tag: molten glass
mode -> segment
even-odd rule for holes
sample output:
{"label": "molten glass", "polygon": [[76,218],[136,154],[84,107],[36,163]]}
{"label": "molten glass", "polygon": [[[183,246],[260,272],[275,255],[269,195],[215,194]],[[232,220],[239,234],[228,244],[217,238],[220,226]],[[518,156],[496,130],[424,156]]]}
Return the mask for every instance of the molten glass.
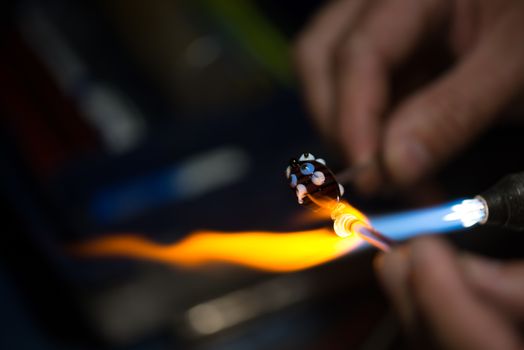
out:
{"label": "molten glass", "polygon": [[333,227],[335,232],[339,237],[344,238],[348,237],[355,233],[354,226],[355,224],[366,227],[371,227],[371,226],[367,218],[359,211],[347,203],[345,202],[337,202],[330,211],[331,217],[334,221]]}
{"label": "molten glass", "polygon": [[324,213],[328,213],[333,221],[333,227],[335,232],[339,237],[344,238],[358,236],[370,244],[383,251],[389,251],[390,247],[393,243],[392,241],[374,229],[365,215],[345,201],[339,201],[322,198],[318,198],[308,195],[309,199],[317,205]]}

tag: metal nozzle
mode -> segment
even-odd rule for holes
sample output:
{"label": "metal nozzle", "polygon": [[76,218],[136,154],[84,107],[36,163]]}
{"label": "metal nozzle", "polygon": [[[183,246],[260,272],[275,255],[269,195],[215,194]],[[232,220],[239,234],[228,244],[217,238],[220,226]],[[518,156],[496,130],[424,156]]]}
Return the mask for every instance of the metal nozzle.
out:
{"label": "metal nozzle", "polygon": [[482,223],[500,226],[516,230],[524,230],[524,172],[522,173],[512,174],[505,177],[492,187],[477,197],[480,200],[485,203],[486,209],[486,216]]}

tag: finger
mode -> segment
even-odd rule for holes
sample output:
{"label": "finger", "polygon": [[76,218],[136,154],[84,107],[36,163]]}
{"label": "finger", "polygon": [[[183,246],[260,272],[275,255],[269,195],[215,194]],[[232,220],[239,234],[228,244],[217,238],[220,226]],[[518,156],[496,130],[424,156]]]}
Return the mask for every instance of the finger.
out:
{"label": "finger", "polygon": [[476,292],[488,301],[496,305],[514,318],[520,320],[524,320],[524,262],[518,262],[502,264],[501,262],[491,260],[471,255],[466,255],[461,258],[460,264],[466,280]]}
{"label": "finger", "polygon": [[405,248],[397,248],[388,253],[378,255],[374,262],[374,266],[380,281],[383,287],[390,298],[396,311],[399,315],[402,322],[409,328],[412,326],[414,319],[414,311],[412,302],[411,302],[407,284],[409,269],[407,255],[408,253]]}
{"label": "finger", "polygon": [[358,16],[365,2],[361,0],[341,0],[333,2],[322,10],[313,20],[310,26],[299,37],[295,46],[294,55],[299,75],[302,81],[306,101],[322,132],[327,136],[330,126],[330,122],[333,111],[333,98],[334,94],[332,80],[332,53],[337,43],[346,32]]}
{"label": "finger", "polygon": [[461,275],[457,258],[451,248],[435,238],[422,238],[414,242],[411,247],[411,272],[412,293],[419,312],[430,328],[434,335],[444,348],[463,349],[517,349],[519,341],[516,333],[508,322],[490,306],[480,300],[477,296],[468,286]]}
{"label": "finger", "polygon": [[522,10],[510,13],[493,26],[478,43],[474,50],[447,74],[403,103],[392,116],[386,128],[384,151],[387,170],[395,181],[402,184],[410,183],[418,179],[458,151],[491,123],[497,114],[515,95],[524,85],[524,45],[520,34],[524,28],[521,19]]}
{"label": "finger", "polygon": [[[381,117],[388,104],[389,91],[388,90],[390,70],[412,52],[422,37],[442,16],[446,7],[445,2],[436,0],[421,1],[417,0],[386,0],[378,3],[359,24],[347,41],[342,43],[338,53],[337,115],[339,119],[338,131],[344,148],[350,161],[359,165],[372,163],[379,150],[381,134]],[[378,178],[376,173],[379,171],[378,167],[368,167],[368,171],[362,173],[360,178]]]}

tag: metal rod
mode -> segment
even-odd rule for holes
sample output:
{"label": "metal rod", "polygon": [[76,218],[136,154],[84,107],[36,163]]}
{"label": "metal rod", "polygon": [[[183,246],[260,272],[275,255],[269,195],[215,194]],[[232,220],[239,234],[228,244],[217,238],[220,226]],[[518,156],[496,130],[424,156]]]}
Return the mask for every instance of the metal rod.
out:
{"label": "metal rod", "polygon": [[394,244],[394,242],[377,231],[370,227],[365,226],[357,223],[353,227],[354,232],[358,234],[362,238],[372,245],[381,250],[385,252],[388,252]]}
{"label": "metal rod", "polygon": [[345,185],[350,183],[353,182],[358,175],[360,173],[366,169],[377,165],[376,161],[372,161],[361,165],[348,167],[342,170],[335,175],[335,177],[339,183]]}

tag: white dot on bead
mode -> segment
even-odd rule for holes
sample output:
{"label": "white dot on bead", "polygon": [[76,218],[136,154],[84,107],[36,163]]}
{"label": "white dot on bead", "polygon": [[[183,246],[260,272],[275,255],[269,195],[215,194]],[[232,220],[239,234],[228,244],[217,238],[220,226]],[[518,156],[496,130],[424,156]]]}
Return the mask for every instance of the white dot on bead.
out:
{"label": "white dot on bead", "polygon": [[313,184],[314,184],[317,186],[321,186],[325,181],[325,176],[322,172],[318,171],[314,172],[311,179],[312,179]]}
{"label": "white dot on bead", "polygon": [[298,201],[299,204],[303,204],[303,200],[305,197],[307,193],[307,189],[305,185],[301,184],[298,184],[296,188],[296,193]]}

